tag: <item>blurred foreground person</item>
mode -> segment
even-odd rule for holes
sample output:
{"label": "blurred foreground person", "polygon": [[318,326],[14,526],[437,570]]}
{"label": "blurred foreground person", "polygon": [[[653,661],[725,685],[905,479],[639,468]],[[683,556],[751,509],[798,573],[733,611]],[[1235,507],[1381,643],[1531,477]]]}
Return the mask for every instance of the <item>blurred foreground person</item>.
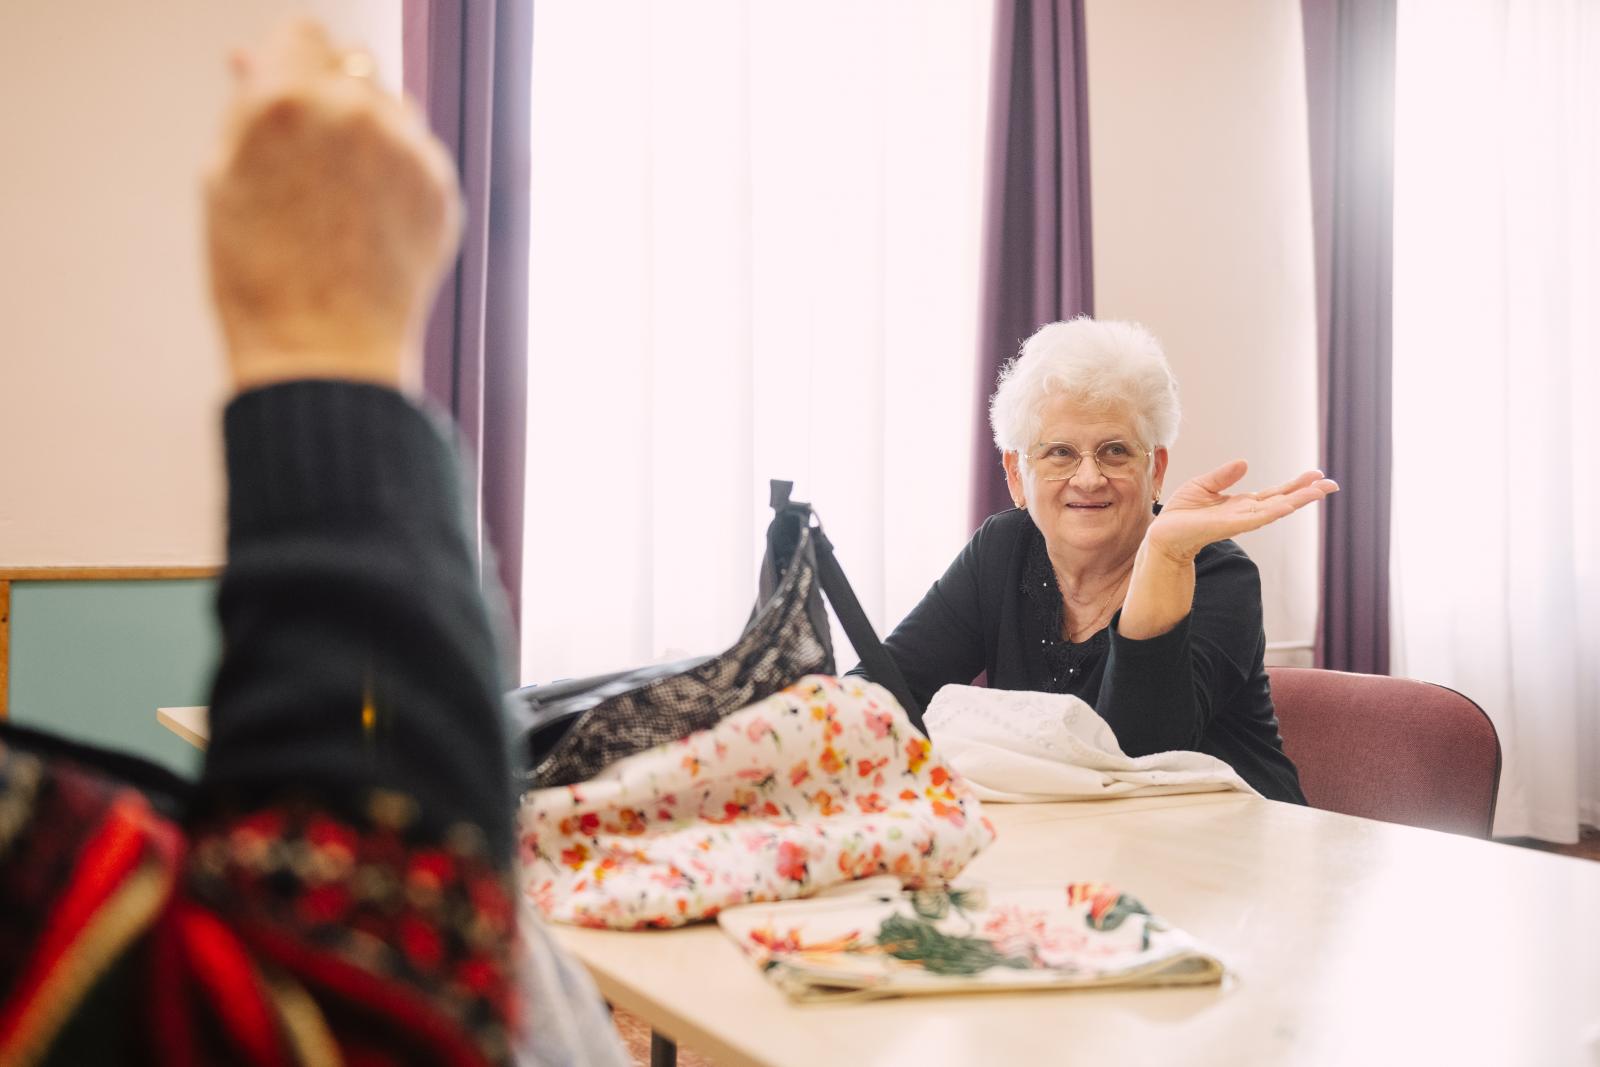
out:
{"label": "blurred foreground person", "polygon": [[313,23],[293,23],[258,52],[234,57],[235,92],[205,190],[212,289],[237,393],[225,411],[229,556],[217,601],[225,648],[211,695],[211,741],[199,781],[192,786],[144,762],[0,724],[0,1064],[170,1064],[618,1062],[614,1034],[587,982],[546,950],[541,930],[523,952],[511,872],[512,781],[498,712],[502,680],[463,517],[454,460],[438,428],[398,391],[415,376],[423,317],[459,236],[460,198],[450,161],[415,112],[374,86],[367,56],[336,51]]}

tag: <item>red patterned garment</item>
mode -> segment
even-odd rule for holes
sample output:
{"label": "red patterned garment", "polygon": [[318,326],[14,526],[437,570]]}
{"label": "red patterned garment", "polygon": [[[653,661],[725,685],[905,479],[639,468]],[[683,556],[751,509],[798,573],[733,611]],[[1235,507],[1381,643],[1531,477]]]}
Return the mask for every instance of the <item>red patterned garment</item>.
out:
{"label": "red patterned garment", "polygon": [[199,828],[191,835],[157,812],[139,791],[75,764],[0,746],[0,1063],[143,1062],[166,1064],[484,1064],[506,1062],[514,1001],[514,911],[507,879],[490,860],[479,829],[459,826],[443,841],[427,841],[417,830],[414,802],[395,793],[372,792],[362,815],[344,820],[301,797]]}

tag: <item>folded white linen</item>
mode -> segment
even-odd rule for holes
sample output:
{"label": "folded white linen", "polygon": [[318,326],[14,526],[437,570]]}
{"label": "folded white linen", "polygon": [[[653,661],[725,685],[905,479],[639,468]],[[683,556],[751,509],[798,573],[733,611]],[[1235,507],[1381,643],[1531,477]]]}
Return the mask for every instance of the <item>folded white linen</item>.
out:
{"label": "folded white linen", "polygon": [[1212,756],[1190,751],[1169,751],[1131,759],[1123,753],[1110,726],[1084,700],[1068,695],[947,685],[936,693],[923,718],[936,752],[964,778],[982,800],[1021,803],[1233,790],[1257,794],[1228,764]]}

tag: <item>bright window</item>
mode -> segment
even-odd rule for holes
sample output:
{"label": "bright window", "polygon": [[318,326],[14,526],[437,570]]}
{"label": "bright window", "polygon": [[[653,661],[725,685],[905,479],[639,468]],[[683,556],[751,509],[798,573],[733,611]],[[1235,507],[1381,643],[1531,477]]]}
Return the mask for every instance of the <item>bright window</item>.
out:
{"label": "bright window", "polygon": [[[787,3],[542,0],[535,7],[528,469],[522,665],[525,681],[548,680],[720,649],[733,640],[751,610],[767,510],[767,479],[786,478],[817,508],[864,606],[881,632],[901,619],[967,539],[991,3],[975,0],[833,0]],[[839,634],[841,670],[854,664]]]}

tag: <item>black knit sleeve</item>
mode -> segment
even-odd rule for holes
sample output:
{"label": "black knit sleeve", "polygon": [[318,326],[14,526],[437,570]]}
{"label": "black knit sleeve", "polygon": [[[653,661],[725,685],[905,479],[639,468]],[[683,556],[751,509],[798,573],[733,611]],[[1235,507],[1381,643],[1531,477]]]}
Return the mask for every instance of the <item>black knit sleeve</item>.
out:
{"label": "black knit sleeve", "polygon": [[1110,649],[1096,711],[1111,725],[1126,755],[1135,757],[1162,751],[1195,750],[1217,711],[1235,694],[1247,679],[1264,637],[1259,574],[1254,562],[1231,540],[1209,546],[1196,558],[1196,586],[1192,611],[1168,633],[1145,640],[1128,639],[1119,634],[1120,611],[1112,623]]}
{"label": "black knit sleeve", "polygon": [[405,797],[423,839],[437,839],[464,823],[481,829],[496,866],[509,866],[513,799],[498,696],[502,689],[495,644],[479,589],[476,558],[467,538],[454,458],[436,425],[398,394],[376,386],[308,380],[244,393],[228,407],[224,422],[229,483],[229,558],[217,598],[224,650],[210,704],[211,741],[201,780],[196,819],[221,806],[249,809],[291,786],[333,810],[367,804],[376,790]]}
{"label": "black knit sleeve", "polygon": [[[995,535],[990,523],[979,530],[922,599],[883,642],[905,678],[914,698],[925,708],[936,692],[945,684],[968,684],[984,669],[985,651],[982,622],[981,573],[986,539]],[[853,673],[866,673],[858,667]]]}

